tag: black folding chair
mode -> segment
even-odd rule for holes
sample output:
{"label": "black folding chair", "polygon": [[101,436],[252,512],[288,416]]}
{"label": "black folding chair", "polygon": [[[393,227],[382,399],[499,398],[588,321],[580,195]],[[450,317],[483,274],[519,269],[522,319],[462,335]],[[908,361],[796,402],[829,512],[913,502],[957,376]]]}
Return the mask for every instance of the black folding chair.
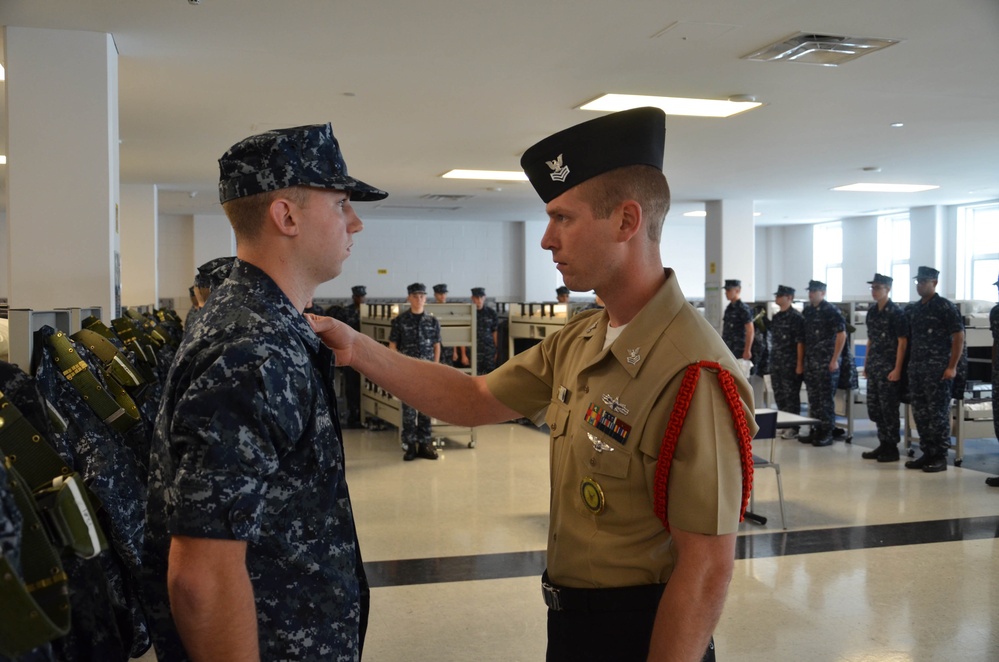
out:
{"label": "black folding chair", "polygon": [[[775,460],[777,428],[777,411],[771,411],[756,414],[756,420],[759,430],[754,438],[754,442],[769,442],[769,451],[766,457],[753,453],[754,476],[758,468],[772,468],[776,472],[779,501],[782,523],[782,528],[786,530],[786,523],[784,501],[780,466]],[[745,513],[745,517],[760,524],[766,524],[767,518],[755,513],[754,503],[755,489],[755,484],[754,489],[751,493],[749,510]]]}

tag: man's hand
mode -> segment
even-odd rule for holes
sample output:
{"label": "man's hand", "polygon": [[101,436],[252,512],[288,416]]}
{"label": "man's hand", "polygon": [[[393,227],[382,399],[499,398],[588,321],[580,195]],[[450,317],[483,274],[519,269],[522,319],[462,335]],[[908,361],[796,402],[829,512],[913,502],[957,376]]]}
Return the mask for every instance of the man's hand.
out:
{"label": "man's hand", "polygon": [[356,333],[349,325],[329,317],[310,314],[305,314],[306,319],[314,331],[324,344],[335,352],[337,366],[349,366],[353,357],[353,340]]}
{"label": "man's hand", "polygon": [[949,368],[948,366],[945,370],[941,378],[942,381],[947,380],[954,379],[956,375],[956,368]]}

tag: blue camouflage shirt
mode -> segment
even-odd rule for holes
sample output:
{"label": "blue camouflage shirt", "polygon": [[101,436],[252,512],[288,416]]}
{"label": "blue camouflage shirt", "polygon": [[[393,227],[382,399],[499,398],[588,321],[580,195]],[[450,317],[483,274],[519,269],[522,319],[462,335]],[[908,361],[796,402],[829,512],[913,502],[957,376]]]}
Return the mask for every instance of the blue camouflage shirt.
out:
{"label": "blue camouflage shirt", "polygon": [[909,304],[905,311],[910,329],[910,345],[911,351],[910,372],[914,370],[944,371],[950,360],[953,334],[964,331],[963,319],[953,303],[935,293],[927,302],[917,301]]}
{"label": "blue camouflage shirt", "polygon": [[391,326],[389,340],[395,343],[399,352],[405,355],[425,360],[434,360],[434,345],[441,342],[441,334],[439,320],[427,313],[415,314],[410,310],[406,310],[391,320]]}
{"label": "blue camouflage shirt", "polygon": [[366,589],[345,477],[343,449],[329,393],[332,355],[270,277],[249,263],[237,260],[229,278],[217,289],[178,351],[164,391],[153,443],[147,516],[147,567],[158,602],[155,608],[157,654],[161,662],[184,658],[164,599],[167,556],[171,535],[247,541],[246,561],[256,603],[261,660],[359,660],[360,635],[365,617],[361,605]]}
{"label": "blue camouflage shirt", "polygon": [[745,349],[746,336],[745,325],[753,320],[753,313],[749,306],[740,300],[729,303],[724,312],[722,339],[736,358],[741,359]]}

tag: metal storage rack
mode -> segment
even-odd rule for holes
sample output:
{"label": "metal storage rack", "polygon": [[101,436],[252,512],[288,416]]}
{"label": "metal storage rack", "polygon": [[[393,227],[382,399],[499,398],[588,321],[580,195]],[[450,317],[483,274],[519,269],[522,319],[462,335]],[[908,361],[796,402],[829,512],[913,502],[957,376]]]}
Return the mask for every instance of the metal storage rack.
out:
{"label": "metal storage rack", "polygon": [[[476,346],[476,331],[475,304],[466,303],[428,304],[425,308],[425,312],[437,318],[441,325],[442,345],[451,347],[459,345]],[[378,419],[394,426],[401,444],[402,403],[384,389],[366,379],[362,373],[360,406],[362,423],[367,423],[369,418]],[[392,320],[410,307],[407,303],[363,304],[361,319],[361,332],[384,344],[389,342]],[[476,432],[474,428],[452,425],[432,418],[432,432],[435,446],[442,447],[447,439],[467,439],[468,449],[476,446]],[[470,353],[471,367],[462,370],[472,375],[476,374],[476,358],[474,348]]]}

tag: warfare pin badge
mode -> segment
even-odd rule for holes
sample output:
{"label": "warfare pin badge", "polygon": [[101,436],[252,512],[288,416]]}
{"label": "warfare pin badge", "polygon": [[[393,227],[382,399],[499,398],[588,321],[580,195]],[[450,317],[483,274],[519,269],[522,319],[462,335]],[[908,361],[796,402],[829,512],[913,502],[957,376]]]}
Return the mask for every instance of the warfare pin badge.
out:
{"label": "warfare pin badge", "polygon": [[605,498],[601,486],[592,477],[585,477],[582,481],[580,487],[580,494],[584,504],[589,511],[595,515],[599,515],[604,510],[605,504]]}

